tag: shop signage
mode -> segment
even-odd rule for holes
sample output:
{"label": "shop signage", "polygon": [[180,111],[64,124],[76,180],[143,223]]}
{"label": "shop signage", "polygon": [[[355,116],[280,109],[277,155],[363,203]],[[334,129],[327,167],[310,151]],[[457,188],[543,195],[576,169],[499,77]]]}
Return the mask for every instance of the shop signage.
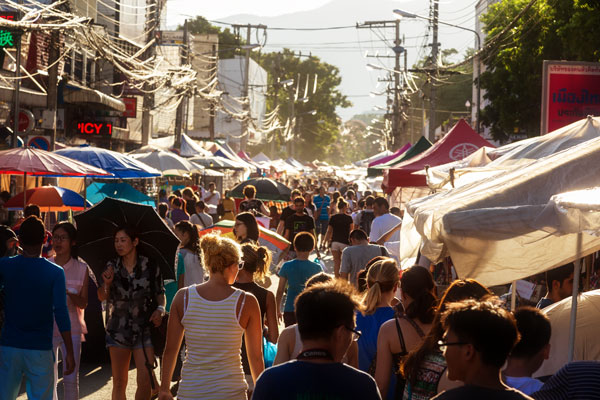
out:
{"label": "shop signage", "polygon": [[50,137],[48,136],[30,136],[30,137],[27,143],[27,146],[48,151],[50,150]]}
{"label": "shop signage", "polygon": [[90,136],[112,136],[113,124],[109,122],[78,122],[76,125],[76,130],[78,133]]}
{"label": "shop signage", "polygon": [[137,98],[135,97],[123,97],[121,99],[125,105],[126,109],[123,113],[122,116],[128,118],[136,118],[137,114]]}
{"label": "shop signage", "polygon": [[[0,48],[15,48],[17,40],[17,35],[15,32],[8,30],[4,28],[0,28]],[[6,19],[12,21],[17,21],[17,12],[0,12],[0,18]]]}
{"label": "shop signage", "polygon": [[587,117],[589,115],[600,116],[600,63],[559,61],[544,61],[543,68],[542,102],[541,119],[541,134],[545,134]]}

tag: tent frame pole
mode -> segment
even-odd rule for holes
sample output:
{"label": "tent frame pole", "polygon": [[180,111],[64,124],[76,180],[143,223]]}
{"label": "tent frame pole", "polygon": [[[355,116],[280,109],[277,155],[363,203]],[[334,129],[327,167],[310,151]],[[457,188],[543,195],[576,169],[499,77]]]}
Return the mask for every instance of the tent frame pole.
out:
{"label": "tent frame pole", "polygon": [[577,238],[577,258],[574,263],[573,286],[570,321],[569,339],[568,358],[568,362],[572,362],[574,358],[574,353],[576,329],[578,294],[580,278],[581,266],[582,233],[578,233]]}

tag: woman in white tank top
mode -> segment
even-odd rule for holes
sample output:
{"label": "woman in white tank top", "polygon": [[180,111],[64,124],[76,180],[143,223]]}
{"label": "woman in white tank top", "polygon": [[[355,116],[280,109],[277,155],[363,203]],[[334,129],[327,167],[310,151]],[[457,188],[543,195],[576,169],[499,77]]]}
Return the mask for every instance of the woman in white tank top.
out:
{"label": "woman in white tank top", "polygon": [[255,382],[264,368],[262,353],[262,326],[258,301],[253,295],[231,287],[238,273],[241,257],[240,246],[232,240],[215,235],[205,235],[201,241],[203,263],[209,274],[209,280],[205,283],[182,289],[176,295],[172,305],[163,360],[160,394],[160,399],[172,399],[170,391],[170,383],[176,359],[184,334],[187,348],[177,398],[183,400],[189,399],[242,400],[247,399],[247,386],[242,368],[240,352],[243,334],[252,375]]}

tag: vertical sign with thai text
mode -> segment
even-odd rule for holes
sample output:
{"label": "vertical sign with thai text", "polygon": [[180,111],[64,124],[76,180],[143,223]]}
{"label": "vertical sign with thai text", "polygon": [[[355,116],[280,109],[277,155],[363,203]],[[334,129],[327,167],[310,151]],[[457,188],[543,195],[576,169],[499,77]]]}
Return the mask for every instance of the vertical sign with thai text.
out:
{"label": "vertical sign with thai text", "polygon": [[557,61],[544,61],[543,70],[541,123],[541,135],[548,133],[582,119],[589,115],[600,116],[600,63]]}

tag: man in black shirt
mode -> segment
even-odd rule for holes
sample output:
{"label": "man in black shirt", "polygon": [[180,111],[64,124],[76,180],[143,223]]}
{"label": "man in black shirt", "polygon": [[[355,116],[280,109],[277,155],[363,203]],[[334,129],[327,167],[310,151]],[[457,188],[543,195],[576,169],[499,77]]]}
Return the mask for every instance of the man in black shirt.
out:
{"label": "man in black shirt", "polygon": [[283,235],[285,228],[285,220],[296,212],[294,204],[294,201],[296,198],[301,196],[301,192],[295,188],[291,193],[290,201],[290,205],[284,208],[281,213],[279,223],[277,229],[277,234]]}
{"label": "man in black shirt", "polygon": [[308,232],[315,235],[315,228],[314,219],[306,214],[305,215],[304,208],[305,203],[304,200],[301,196],[294,199],[294,207],[296,212],[285,220],[285,232],[284,237],[291,243],[287,251],[282,256],[289,260],[295,258],[295,253],[293,245],[293,242],[296,235],[301,232]]}

